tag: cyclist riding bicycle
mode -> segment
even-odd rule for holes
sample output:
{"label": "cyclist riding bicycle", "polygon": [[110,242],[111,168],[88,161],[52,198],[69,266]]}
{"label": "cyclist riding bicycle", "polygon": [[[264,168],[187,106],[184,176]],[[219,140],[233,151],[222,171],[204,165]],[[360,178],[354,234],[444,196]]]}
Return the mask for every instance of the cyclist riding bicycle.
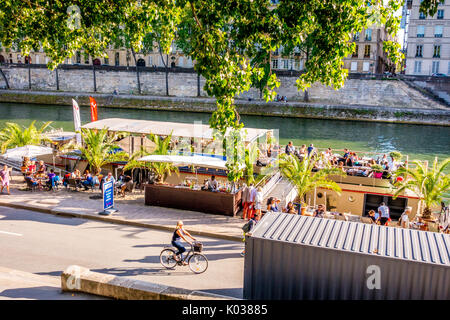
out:
{"label": "cyclist riding bicycle", "polygon": [[[183,254],[186,250],[186,249],[179,240],[182,239],[186,242],[190,244],[193,244],[184,237],[186,236],[190,238],[194,241],[196,241],[196,239],[191,236],[184,228],[183,225],[183,221],[179,220],[177,224],[176,228],[173,234],[171,244],[179,250],[177,251],[175,259],[180,262],[183,258]],[[183,265],[187,265],[187,263],[183,261]]]}

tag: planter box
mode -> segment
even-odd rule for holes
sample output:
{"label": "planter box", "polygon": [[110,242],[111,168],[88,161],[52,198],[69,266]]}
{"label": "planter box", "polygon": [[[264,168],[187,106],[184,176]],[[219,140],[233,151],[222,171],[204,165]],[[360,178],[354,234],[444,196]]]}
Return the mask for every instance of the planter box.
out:
{"label": "planter box", "polygon": [[242,191],[240,190],[236,193],[213,192],[198,190],[194,190],[187,188],[177,188],[165,185],[147,184],[145,187],[145,205],[168,207],[186,210],[196,211],[229,216],[235,216],[237,212],[241,209],[241,197]]}

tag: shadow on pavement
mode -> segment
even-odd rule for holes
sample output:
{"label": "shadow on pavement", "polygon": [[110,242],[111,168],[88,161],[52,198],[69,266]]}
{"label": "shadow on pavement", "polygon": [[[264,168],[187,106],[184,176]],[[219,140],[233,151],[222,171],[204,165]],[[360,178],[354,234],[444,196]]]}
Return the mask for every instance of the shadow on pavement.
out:
{"label": "shadow on pavement", "polygon": [[102,300],[106,298],[97,296],[77,293],[62,292],[60,288],[49,286],[38,286],[40,287],[19,288],[7,289],[0,293],[0,298],[3,297],[13,299],[25,299],[48,300],[89,300],[93,299],[97,300],[100,299]]}

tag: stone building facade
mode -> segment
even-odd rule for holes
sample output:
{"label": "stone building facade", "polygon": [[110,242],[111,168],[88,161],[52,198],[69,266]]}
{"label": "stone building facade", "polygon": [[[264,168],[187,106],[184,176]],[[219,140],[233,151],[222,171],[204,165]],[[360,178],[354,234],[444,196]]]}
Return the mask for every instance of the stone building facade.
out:
{"label": "stone building facade", "polygon": [[438,73],[450,75],[450,0],[446,0],[443,4],[439,4],[437,13],[432,17],[423,15],[419,11],[421,0],[411,0],[409,27],[407,43],[406,66],[405,73],[411,75],[432,75]]}
{"label": "stone building facade", "polygon": [[361,73],[380,74],[385,72],[388,61],[386,59],[385,53],[383,49],[383,42],[391,39],[383,27],[375,27],[373,28],[363,29],[362,32],[353,34],[353,42],[355,42],[356,46],[354,53],[348,57],[344,59],[344,68],[348,69],[350,73]]}

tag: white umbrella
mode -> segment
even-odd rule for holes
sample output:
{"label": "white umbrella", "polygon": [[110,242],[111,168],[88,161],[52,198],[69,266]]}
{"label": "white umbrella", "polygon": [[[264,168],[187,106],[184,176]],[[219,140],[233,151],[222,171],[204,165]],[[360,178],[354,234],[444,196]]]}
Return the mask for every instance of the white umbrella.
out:
{"label": "white umbrella", "polygon": [[145,156],[137,160],[139,161],[150,162],[158,162],[171,163],[178,166],[187,166],[191,165],[219,169],[226,169],[226,161],[221,159],[212,157],[195,155],[193,156],[166,155],[165,155],[148,155],[150,156]]}
{"label": "white umbrella", "polygon": [[27,146],[12,148],[14,149],[8,149],[5,154],[2,155],[3,158],[18,161],[22,161],[24,156],[25,157],[30,157],[30,158],[42,155],[52,154],[53,153],[53,149],[49,147],[38,146],[32,145],[25,145]]}

